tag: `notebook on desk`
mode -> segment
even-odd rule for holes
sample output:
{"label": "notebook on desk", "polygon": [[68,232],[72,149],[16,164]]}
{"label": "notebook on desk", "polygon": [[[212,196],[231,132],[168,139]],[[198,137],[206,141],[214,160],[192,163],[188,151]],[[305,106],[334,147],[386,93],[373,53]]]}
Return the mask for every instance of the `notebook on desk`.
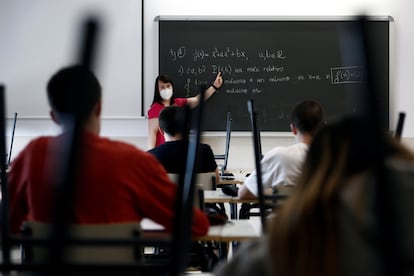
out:
{"label": "notebook on desk", "polygon": [[230,173],[226,173],[224,174],[220,174],[220,179],[223,180],[235,180],[235,178],[234,174]]}

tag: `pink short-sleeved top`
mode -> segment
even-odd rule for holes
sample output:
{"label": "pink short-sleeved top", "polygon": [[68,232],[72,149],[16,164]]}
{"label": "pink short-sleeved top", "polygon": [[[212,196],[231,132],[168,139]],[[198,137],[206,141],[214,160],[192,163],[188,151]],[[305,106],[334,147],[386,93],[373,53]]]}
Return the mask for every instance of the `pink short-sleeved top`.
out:
{"label": "pink short-sleeved top", "polygon": [[[158,118],[160,113],[165,107],[166,106],[161,103],[157,102],[153,103],[148,111],[148,119]],[[158,146],[166,142],[163,135],[158,129],[156,137],[156,142],[155,146]],[[173,104],[171,105],[180,106],[184,106],[188,103],[186,98],[175,98]]]}

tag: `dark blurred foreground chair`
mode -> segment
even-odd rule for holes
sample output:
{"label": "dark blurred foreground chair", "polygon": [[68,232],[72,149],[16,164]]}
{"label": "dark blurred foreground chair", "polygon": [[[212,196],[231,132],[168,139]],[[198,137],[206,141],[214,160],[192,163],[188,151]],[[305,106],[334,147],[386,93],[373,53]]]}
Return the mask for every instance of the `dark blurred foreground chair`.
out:
{"label": "dark blurred foreground chair", "polygon": [[[227,258],[228,251],[226,243],[206,242],[197,242],[198,246],[193,243],[190,256],[190,259],[193,259],[192,263],[194,264],[198,263],[203,271],[211,271],[218,262],[218,258],[223,259]],[[198,207],[206,212],[207,214],[212,216],[217,215],[222,215],[226,216],[226,213],[224,203],[204,203],[204,190],[216,190],[216,176],[215,172],[207,172],[205,173],[196,173],[194,183],[196,187],[194,199],[194,206]],[[177,174],[169,173],[169,178],[174,182],[178,184],[179,175]],[[154,254],[160,254],[157,248]],[[217,255],[213,252],[218,251]]]}
{"label": "dark blurred foreground chair", "polygon": [[406,114],[405,112],[399,112],[399,115],[396,128],[395,133],[394,135],[396,139],[400,140],[402,135]]}
{"label": "dark blurred foreground chair", "polygon": [[[261,138],[260,133],[258,129],[257,122],[257,114],[254,107],[254,101],[255,100],[251,99],[247,101],[247,106],[249,114],[253,140],[255,163],[255,167],[257,180],[258,196],[258,203],[251,204],[247,203],[243,204],[240,210],[239,217],[241,219],[246,219],[253,215],[260,216],[261,221],[262,225],[262,231],[265,232],[266,230],[266,217],[271,213],[279,206],[280,206],[281,200],[286,199],[289,195],[285,193],[288,191],[290,192],[290,189],[283,192],[283,193],[277,189],[273,189],[273,193],[269,195],[265,194],[262,181],[261,168],[261,160],[263,157],[261,146]],[[249,211],[253,208],[258,208],[259,212],[254,213]]]}
{"label": "dark blurred foreground chair", "polygon": [[228,161],[229,151],[230,142],[231,138],[232,125],[232,121],[231,112],[227,112],[226,127],[226,135],[225,146],[225,150],[224,154],[215,154],[214,156],[215,160],[223,160],[223,164],[218,164],[220,176],[226,177],[233,176],[235,176],[234,175],[230,173],[226,173]]}

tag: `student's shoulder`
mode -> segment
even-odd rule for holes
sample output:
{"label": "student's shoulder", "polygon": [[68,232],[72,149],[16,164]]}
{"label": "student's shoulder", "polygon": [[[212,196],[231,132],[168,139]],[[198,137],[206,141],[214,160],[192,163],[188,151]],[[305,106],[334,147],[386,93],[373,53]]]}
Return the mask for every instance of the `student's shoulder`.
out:
{"label": "student's shoulder", "polygon": [[302,157],[306,152],[302,145],[298,144],[292,144],[294,145],[283,146],[279,146],[274,148],[267,152],[266,153],[263,158],[263,162],[273,162],[274,160],[278,160],[282,162],[286,160],[290,160],[294,158]]}
{"label": "student's shoulder", "polygon": [[119,158],[123,160],[122,162],[126,162],[129,164],[133,164],[133,166],[143,166],[148,168],[151,167],[158,167],[159,163],[158,158],[158,154],[144,150],[139,148],[134,145],[119,141],[114,142],[112,150],[117,151],[117,152],[112,153],[118,157],[115,158]]}
{"label": "student's shoulder", "polygon": [[302,143],[295,143],[295,144],[284,146],[278,146],[272,149],[268,152],[271,155],[289,155],[295,152],[300,151],[306,151],[308,147],[306,144]]}
{"label": "student's shoulder", "polygon": [[108,138],[104,138],[102,137],[100,138],[101,142],[101,147],[105,147],[107,151],[111,151],[115,154],[137,156],[152,156],[149,153],[132,144],[123,141],[115,140]]}
{"label": "student's shoulder", "polygon": [[40,155],[41,156],[45,156],[45,155],[49,149],[50,150],[52,145],[54,145],[50,142],[56,140],[52,137],[42,136],[31,140],[27,144],[19,153],[16,157],[13,162],[24,159],[32,159],[30,158],[38,159]]}
{"label": "student's shoulder", "polygon": [[212,151],[211,146],[209,144],[201,143],[199,144],[201,145],[199,145],[202,150],[205,150]]}
{"label": "student's shoulder", "polygon": [[31,146],[35,145],[46,144],[50,142],[51,141],[56,139],[56,137],[45,136],[41,136],[33,139],[27,144],[27,146]]}
{"label": "student's shoulder", "polygon": [[265,152],[264,158],[268,158],[276,156],[283,155],[287,154],[290,150],[290,146],[278,146],[273,148],[266,153]]}
{"label": "student's shoulder", "polygon": [[162,144],[160,145],[155,147],[147,151],[149,153],[156,156],[164,152],[165,152],[165,148],[164,144]]}
{"label": "student's shoulder", "polygon": [[41,136],[31,140],[25,147],[24,150],[34,150],[46,147],[53,141],[57,139],[54,137],[45,136]]}
{"label": "student's shoulder", "polygon": [[153,154],[165,153],[167,152],[178,151],[184,149],[184,144],[180,143],[180,141],[169,141],[171,142],[166,142],[153,148],[147,151],[150,153]]}

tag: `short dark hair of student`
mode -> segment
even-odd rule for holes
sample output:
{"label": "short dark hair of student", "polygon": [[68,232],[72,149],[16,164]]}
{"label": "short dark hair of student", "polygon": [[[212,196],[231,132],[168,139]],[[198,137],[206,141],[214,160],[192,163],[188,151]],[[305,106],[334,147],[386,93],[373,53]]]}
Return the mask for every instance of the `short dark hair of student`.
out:
{"label": "short dark hair of student", "polygon": [[79,65],[74,65],[61,69],[52,76],[47,85],[47,93],[50,106],[55,112],[61,115],[64,114],[75,114],[80,111],[80,107],[82,107],[82,119],[85,119],[89,116],[95,105],[101,98],[101,86],[95,75],[86,67]]}
{"label": "short dark hair of student", "polygon": [[300,132],[304,133],[308,133],[314,136],[318,130],[325,124],[324,118],[324,114],[322,106],[318,102],[311,100],[305,100],[295,106],[291,114],[291,121]]}
{"label": "short dark hair of student", "polygon": [[167,106],[160,112],[159,117],[159,125],[162,130],[168,134],[172,136],[176,135],[177,134],[183,134],[185,130],[186,122],[186,111],[184,107],[174,106]]}
{"label": "short dark hair of student", "polygon": [[160,75],[156,77],[155,83],[154,94],[153,103],[158,102],[156,103],[161,103],[163,100],[160,95],[158,87],[158,81],[160,81],[163,83],[171,83],[172,88],[173,90],[173,94],[171,98],[170,99],[170,103],[171,105],[174,101],[175,97],[174,89],[174,85],[173,81],[171,77],[167,75]]}

